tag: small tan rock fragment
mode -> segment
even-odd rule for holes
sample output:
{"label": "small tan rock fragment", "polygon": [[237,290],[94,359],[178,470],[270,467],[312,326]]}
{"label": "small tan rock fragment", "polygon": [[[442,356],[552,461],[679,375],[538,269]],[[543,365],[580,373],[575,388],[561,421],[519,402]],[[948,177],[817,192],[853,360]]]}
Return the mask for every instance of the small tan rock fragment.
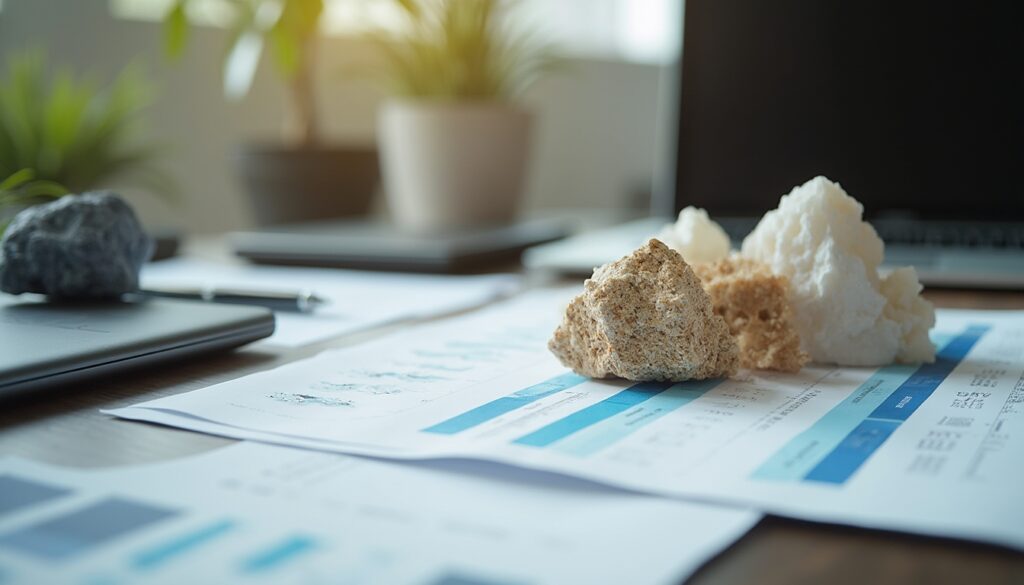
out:
{"label": "small tan rock fragment", "polygon": [[585,291],[571,301],[563,321],[549,342],[549,348],[565,365],[581,375],[597,378],[616,376],[636,381],[678,381],[729,376],[737,371],[739,360],[738,347],[722,317],[714,314],[710,298],[689,266],[680,255],[655,238],[630,255],[595,270],[593,277],[585,282]]}
{"label": "small tan rock fragment", "polygon": [[762,369],[797,372],[809,361],[809,355],[801,350],[800,339],[792,321],[792,312],[787,299],[788,283],[785,277],[773,273],[764,263],[734,256],[711,263],[693,265],[694,272],[701,280],[712,301],[716,314],[723,316],[739,346],[741,368]]}

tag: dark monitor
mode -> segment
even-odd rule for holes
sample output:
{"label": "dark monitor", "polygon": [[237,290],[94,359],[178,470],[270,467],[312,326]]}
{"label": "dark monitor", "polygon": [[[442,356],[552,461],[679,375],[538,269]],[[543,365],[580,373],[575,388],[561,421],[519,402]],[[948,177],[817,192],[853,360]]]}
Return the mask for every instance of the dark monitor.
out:
{"label": "dark monitor", "polygon": [[720,216],[760,215],[777,204],[779,196],[816,175],[829,176],[865,205],[868,216],[901,215],[936,218],[1024,220],[1024,36],[1017,2],[903,2],[819,0],[687,0],[685,7],[676,174],[676,208],[694,204]]}

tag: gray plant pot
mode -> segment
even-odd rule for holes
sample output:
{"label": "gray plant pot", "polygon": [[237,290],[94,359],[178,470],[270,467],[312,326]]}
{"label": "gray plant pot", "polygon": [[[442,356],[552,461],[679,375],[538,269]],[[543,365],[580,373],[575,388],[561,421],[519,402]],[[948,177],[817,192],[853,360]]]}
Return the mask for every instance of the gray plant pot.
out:
{"label": "gray plant pot", "polygon": [[238,153],[237,163],[242,182],[249,195],[256,222],[261,226],[343,217],[363,216],[369,212],[373,196],[379,184],[379,164],[376,150],[371,148],[319,146],[315,147],[245,146]]}

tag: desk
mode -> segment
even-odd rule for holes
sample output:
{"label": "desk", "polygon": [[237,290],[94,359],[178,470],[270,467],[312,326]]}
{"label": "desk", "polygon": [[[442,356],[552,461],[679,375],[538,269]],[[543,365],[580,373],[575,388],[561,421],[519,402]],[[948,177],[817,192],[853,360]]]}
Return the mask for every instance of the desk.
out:
{"label": "desk", "polygon": [[[202,452],[229,444],[231,440],[152,425],[115,420],[99,413],[98,408],[112,408],[191,390],[312,355],[328,347],[350,346],[398,330],[402,326],[392,326],[294,350],[274,351],[251,348],[80,385],[75,392],[52,393],[0,406],[0,452],[63,465],[86,467],[121,465],[160,460]],[[851,528],[818,525],[769,516],[735,545],[695,574],[688,583],[703,585],[746,583],[768,584],[787,583],[873,584],[917,582],[930,584],[993,583],[1024,583],[1024,555],[987,546]],[[998,292],[930,291],[926,296],[939,307],[1002,309],[1024,309],[1024,293]]]}

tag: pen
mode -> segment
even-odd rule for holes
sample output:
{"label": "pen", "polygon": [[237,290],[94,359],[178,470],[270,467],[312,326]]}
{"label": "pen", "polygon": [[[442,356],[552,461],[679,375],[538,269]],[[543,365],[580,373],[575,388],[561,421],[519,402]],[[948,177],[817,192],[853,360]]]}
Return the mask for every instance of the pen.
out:
{"label": "pen", "polygon": [[274,291],[260,291],[244,289],[236,289],[211,287],[201,288],[170,288],[144,289],[139,292],[145,296],[183,299],[232,304],[238,304],[262,306],[275,311],[294,312],[310,312],[320,305],[325,303],[324,299],[309,291],[290,292]]}

